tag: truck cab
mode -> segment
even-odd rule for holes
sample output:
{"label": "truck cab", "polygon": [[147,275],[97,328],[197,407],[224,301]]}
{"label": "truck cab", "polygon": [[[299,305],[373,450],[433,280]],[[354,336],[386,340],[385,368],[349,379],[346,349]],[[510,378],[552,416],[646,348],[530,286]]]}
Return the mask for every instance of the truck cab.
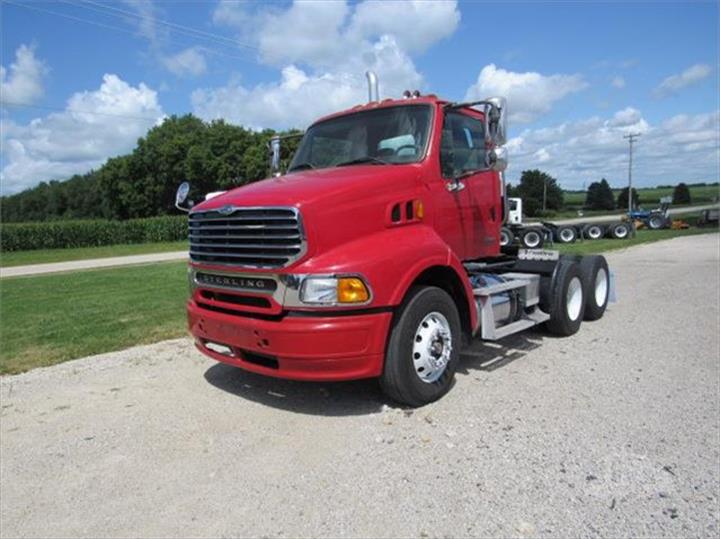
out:
{"label": "truck cab", "polygon": [[[458,104],[435,97],[407,93],[402,99],[375,100],[317,120],[307,129],[286,172],[216,196],[192,207],[189,213],[190,267],[189,328],[199,350],[212,358],[259,374],[301,380],[344,380],[378,377],[385,392],[396,400],[415,407],[439,398],[450,388],[463,342],[478,335],[492,340],[538,323],[549,323],[558,333],[574,334],[585,314],[587,287],[577,262],[561,264],[558,257],[535,261],[501,253],[500,234],[505,214],[503,181],[506,105],[501,98]],[[557,293],[574,305],[551,312]],[[273,140],[273,163],[278,164],[280,139]],[[600,264],[591,277],[602,271],[607,285],[607,266]],[[602,297],[599,308],[603,311],[608,297]]]}

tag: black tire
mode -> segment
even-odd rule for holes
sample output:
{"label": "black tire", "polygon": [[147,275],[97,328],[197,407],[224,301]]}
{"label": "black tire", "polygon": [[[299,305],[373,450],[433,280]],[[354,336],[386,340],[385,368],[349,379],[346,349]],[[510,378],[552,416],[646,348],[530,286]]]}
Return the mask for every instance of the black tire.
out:
{"label": "black tire", "polygon": [[601,239],[604,235],[605,230],[601,225],[597,224],[589,224],[584,227],[583,232],[583,238],[591,240],[596,240]]}
{"label": "black tire", "polygon": [[574,226],[559,226],[554,232],[554,238],[556,243],[565,244],[574,243],[577,238],[577,232]]}
{"label": "black tire", "polygon": [[664,228],[666,225],[667,219],[663,215],[658,214],[652,215],[648,218],[647,225],[651,230],[658,230]]}
{"label": "black tire", "polygon": [[608,265],[605,258],[600,255],[590,255],[582,257],[579,263],[579,269],[584,288],[585,305],[584,320],[592,321],[600,319],[603,316],[608,304],[610,287],[610,278]]}
{"label": "black tire", "polygon": [[[569,336],[575,334],[579,329],[583,319],[585,306],[583,285],[578,264],[570,260],[561,260],[558,265],[553,287],[548,298],[550,319],[546,323],[546,327],[551,333],[561,336]],[[576,293],[580,295],[578,299]]]}
{"label": "black tire", "polygon": [[511,245],[515,239],[515,235],[513,233],[510,229],[506,227],[502,227],[500,233],[500,246],[505,247]]}
{"label": "black tire", "polygon": [[630,237],[630,226],[626,223],[617,223],[610,226],[610,236],[614,239],[626,239]]}
{"label": "black tire", "polygon": [[[442,289],[435,287],[415,287],[410,290],[395,316],[388,341],[384,369],[380,379],[380,384],[384,393],[395,401],[414,407],[422,406],[438,399],[447,393],[452,385],[459,360],[462,343],[462,333],[460,319],[457,308],[452,298]],[[418,330],[425,317],[434,312],[438,312],[444,316],[450,327],[451,343],[450,357],[441,376],[433,382],[425,382],[416,371],[413,358],[413,348]]]}
{"label": "black tire", "polygon": [[542,230],[537,228],[529,228],[524,230],[522,234],[521,242],[523,246],[528,249],[539,249],[543,247],[544,241],[544,235]]}

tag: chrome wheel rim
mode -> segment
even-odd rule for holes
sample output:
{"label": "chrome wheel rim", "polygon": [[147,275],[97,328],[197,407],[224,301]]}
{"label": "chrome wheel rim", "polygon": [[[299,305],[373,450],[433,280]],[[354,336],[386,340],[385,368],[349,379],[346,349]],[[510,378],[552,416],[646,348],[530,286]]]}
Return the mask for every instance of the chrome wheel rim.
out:
{"label": "chrome wheel rim", "polygon": [[524,242],[527,248],[534,248],[539,245],[541,240],[540,235],[536,232],[532,231],[527,233],[524,237]]}
{"label": "chrome wheel rim", "polygon": [[413,361],[416,374],[424,383],[432,383],[438,380],[445,371],[450,360],[453,346],[451,329],[447,318],[439,312],[431,312],[424,317],[416,330],[413,345]]}
{"label": "chrome wheel rim", "polygon": [[500,240],[500,244],[501,246],[505,246],[509,244],[509,236],[506,231],[501,231]]}
{"label": "chrome wheel rim", "polygon": [[622,226],[618,226],[615,230],[615,235],[619,238],[624,238],[627,234],[628,232],[626,227]]}
{"label": "chrome wheel rim", "polygon": [[570,320],[574,321],[578,319],[581,311],[583,299],[582,294],[582,285],[579,277],[573,277],[568,286],[566,300],[566,304],[567,314]]}
{"label": "chrome wheel rim", "polygon": [[608,288],[608,278],[607,273],[604,268],[600,268],[597,273],[595,281],[595,299],[597,307],[602,307],[605,303],[607,298]]}
{"label": "chrome wheel rim", "polygon": [[560,233],[560,238],[563,242],[568,243],[569,243],[573,240],[575,235],[572,229],[563,229]]}
{"label": "chrome wheel rim", "polygon": [[597,227],[591,227],[588,231],[588,236],[592,239],[598,239],[601,235],[601,230]]}

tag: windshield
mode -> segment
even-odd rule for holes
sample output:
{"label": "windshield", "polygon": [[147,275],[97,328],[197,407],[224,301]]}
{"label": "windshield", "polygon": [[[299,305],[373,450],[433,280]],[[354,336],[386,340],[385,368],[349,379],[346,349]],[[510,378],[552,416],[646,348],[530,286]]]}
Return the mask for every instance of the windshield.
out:
{"label": "windshield", "polygon": [[431,107],[427,105],[405,105],[360,112],[335,118],[313,125],[304,136],[288,170],[315,169],[358,164],[392,164],[413,163],[423,159],[428,137],[431,114]]}

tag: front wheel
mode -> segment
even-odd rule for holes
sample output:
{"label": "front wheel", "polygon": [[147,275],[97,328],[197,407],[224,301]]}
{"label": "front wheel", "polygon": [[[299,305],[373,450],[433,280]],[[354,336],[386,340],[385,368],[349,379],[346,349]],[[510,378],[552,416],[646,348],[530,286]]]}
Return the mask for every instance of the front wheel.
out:
{"label": "front wheel", "polygon": [[457,308],[452,298],[442,289],[435,287],[414,287],[408,294],[395,317],[388,342],[384,369],[380,382],[383,392],[394,400],[415,407],[422,406],[438,399],[448,392],[452,385],[459,358],[462,338],[460,319]]}

